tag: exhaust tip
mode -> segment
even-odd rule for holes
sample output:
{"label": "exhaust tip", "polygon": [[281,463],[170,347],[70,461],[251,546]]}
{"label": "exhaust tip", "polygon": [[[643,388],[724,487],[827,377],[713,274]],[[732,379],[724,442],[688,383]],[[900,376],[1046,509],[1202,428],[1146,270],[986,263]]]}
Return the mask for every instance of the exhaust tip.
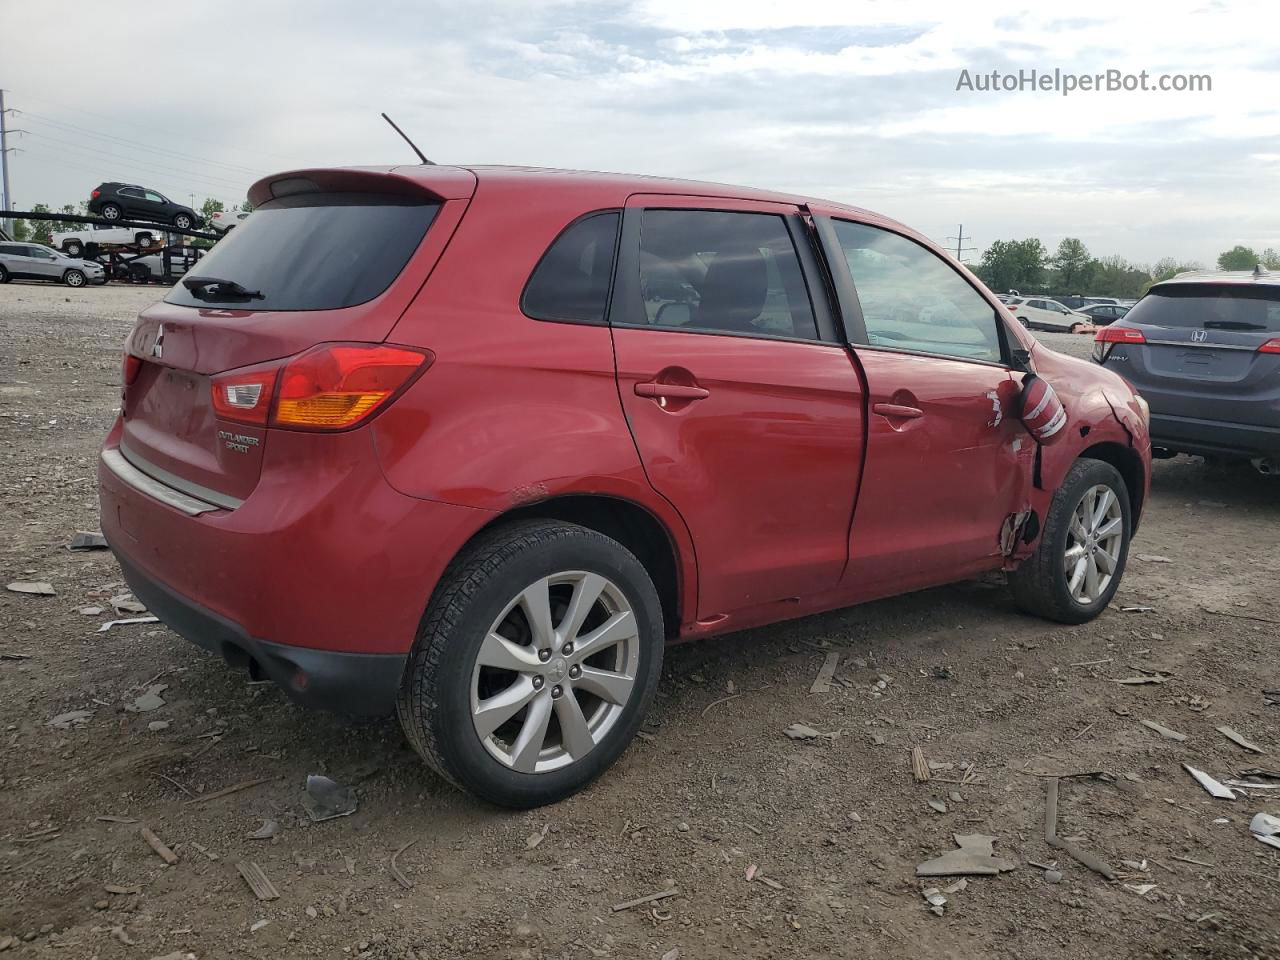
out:
{"label": "exhaust tip", "polygon": [[1264,476],[1274,476],[1280,473],[1280,464],[1271,458],[1267,457],[1259,457],[1251,459],[1251,463],[1258,473]]}

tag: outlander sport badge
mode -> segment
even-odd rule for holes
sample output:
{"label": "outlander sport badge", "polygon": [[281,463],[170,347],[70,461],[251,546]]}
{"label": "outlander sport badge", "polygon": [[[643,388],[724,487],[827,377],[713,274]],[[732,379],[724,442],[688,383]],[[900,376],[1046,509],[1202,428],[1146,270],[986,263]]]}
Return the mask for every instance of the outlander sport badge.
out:
{"label": "outlander sport badge", "polygon": [[153,358],[161,359],[163,355],[163,349],[164,327],[162,322],[158,328],[156,338],[151,347],[150,354]]}

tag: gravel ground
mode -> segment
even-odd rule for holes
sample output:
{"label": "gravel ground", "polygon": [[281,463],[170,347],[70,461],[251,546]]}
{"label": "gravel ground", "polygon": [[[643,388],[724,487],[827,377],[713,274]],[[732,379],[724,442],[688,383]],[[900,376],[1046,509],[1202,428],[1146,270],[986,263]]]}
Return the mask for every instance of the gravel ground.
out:
{"label": "gravel ground", "polygon": [[[1249,837],[1248,820],[1261,809],[1280,814],[1280,797],[1261,789],[1234,801],[1212,799],[1180,766],[1185,761],[1225,779],[1252,765],[1276,769],[1280,713],[1260,692],[1277,686],[1280,487],[1248,472],[1182,459],[1156,463],[1153,496],[1134,550],[1170,562],[1133,560],[1114,607],[1088,626],[1064,627],[1019,615],[995,580],[975,581],[671,649],[652,721],[617,766],[588,791],[548,809],[518,814],[486,808],[446,787],[416,760],[391,721],[356,727],[293,707],[272,685],[255,685],[156,624],[98,630],[111,614],[82,613],[124,590],[111,554],[68,552],[72,532],[98,529],[93,464],[116,405],[120,345],[137,310],[161,291],[117,286],[80,291],[13,283],[0,288],[0,495],[4,521],[0,576],[54,583],[52,598],[0,591],[0,950],[18,958],[150,958],[187,951],[198,957],[551,958],[1001,957],[1280,957],[1280,852]],[[970,879],[935,916],[923,897],[915,866],[954,848],[953,834],[989,834],[1013,871]],[[320,771],[355,787],[360,807],[353,816],[313,825],[300,807],[305,776]],[[1044,842],[1045,773],[1082,774],[1061,781],[1058,833],[1102,858],[1121,876],[1110,882]],[[238,862],[258,863],[281,896],[258,902],[236,869]],[[811,695],[811,682],[828,652],[842,655],[831,692]],[[781,733],[797,720],[833,736],[799,743]],[[927,784],[912,780],[911,748],[938,765]],[[139,836],[144,824],[176,852],[170,867]],[[1251,755],[1214,729],[1227,724],[1267,752]],[[158,710],[132,713],[136,697],[162,683]],[[610,906],[672,888],[672,897],[615,912]],[[60,730],[48,721],[70,711],[88,711],[87,721]],[[1168,741],[1138,721],[1155,720],[1187,736]],[[1089,337],[1051,337],[1088,353]],[[217,791],[261,778],[263,782],[221,797]],[[1166,681],[1131,685],[1112,681],[1146,676]],[[275,837],[250,839],[270,819]]]}

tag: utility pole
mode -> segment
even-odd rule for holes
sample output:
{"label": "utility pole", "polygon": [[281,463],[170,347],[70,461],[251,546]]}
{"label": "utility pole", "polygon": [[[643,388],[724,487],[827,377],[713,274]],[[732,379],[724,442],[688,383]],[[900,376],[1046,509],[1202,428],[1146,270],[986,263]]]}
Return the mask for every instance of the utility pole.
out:
{"label": "utility pole", "polygon": [[[0,88],[0,186],[3,192],[3,201],[0,205],[0,209],[12,209],[9,174],[9,149],[7,141],[7,128],[6,119],[7,115],[4,98],[5,91]],[[6,232],[12,237],[13,226],[11,221],[6,219],[4,223]]]}
{"label": "utility pole", "polygon": [[972,236],[966,237],[963,232],[963,224],[959,224],[958,236],[950,236],[945,239],[955,242],[954,253],[957,262],[965,263],[964,253],[969,252],[976,251],[976,247],[972,246],[964,246],[964,240],[973,240]]}

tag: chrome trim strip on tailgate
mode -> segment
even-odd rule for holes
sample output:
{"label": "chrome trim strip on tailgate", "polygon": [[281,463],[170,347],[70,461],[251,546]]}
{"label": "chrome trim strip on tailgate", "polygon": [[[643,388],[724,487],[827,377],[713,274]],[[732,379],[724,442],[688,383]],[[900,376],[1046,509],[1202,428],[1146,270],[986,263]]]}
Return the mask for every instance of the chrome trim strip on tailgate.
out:
{"label": "chrome trim strip on tailgate", "polygon": [[1253,352],[1257,352],[1258,346],[1212,343],[1203,341],[1197,342],[1152,339],[1148,338],[1145,343],[1179,347],[1220,350],[1233,350]]}
{"label": "chrome trim strip on tailgate", "polygon": [[104,449],[101,454],[102,461],[120,480],[139,491],[188,515],[193,516],[220,509],[214,505],[194,498],[168,487],[137,469],[125,459],[118,449]]}
{"label": "chrome trim strip on tailgate", "polygon": [[243,504],[243,500],[223,494],[199,484],[187,480],[157,466],[128,446],[122,439],[119,448],[121,455],[134,467],[168,487],[201,501],[213,504],[222,509],[235,509]]}

